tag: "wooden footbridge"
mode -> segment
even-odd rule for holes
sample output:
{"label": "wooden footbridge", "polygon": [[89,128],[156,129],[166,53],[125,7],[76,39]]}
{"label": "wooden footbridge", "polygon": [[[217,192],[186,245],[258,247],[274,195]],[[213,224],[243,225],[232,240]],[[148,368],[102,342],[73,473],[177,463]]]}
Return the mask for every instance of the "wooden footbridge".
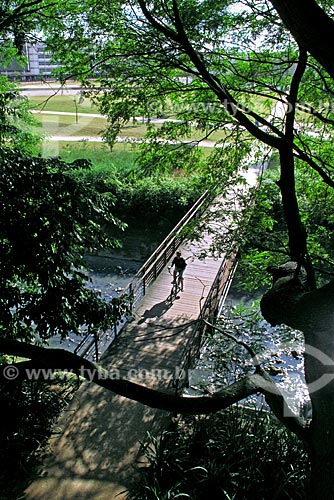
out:
{"label": "wooden footbridge", "polygon": [[[167,391],[180,391],[187,380],[187,370],[193,363],[199,352],[206,326],[201,318],[213,321],[222,301],[227,293],[235,266],[235,253],[231,252],[228,257],[218,259],[208,256],[201,260],[196,257],[210,246],[211,238],[209,232],[204,232],[197,243],[184,240],[183,233],[184,226],[210,209],[208,196],[204,195],[141,268],[125,292],[131,297],[132,316],[109,332],[104,333],[97,338],[88,337],[78,346],[77,353],[88,358],[96,358],[115,378],[123,377],[150,387]],[[170,415],[109,392],[85,381],[76,394],[72,402],[60,418],[43,462],[43,470],[40,475],[27,489],[26,498],[30,500],[110,500],[124,498],[124,491],[135,483],[137,477],[134,465],[141,461],[141,444],[146,438],[148,432],[155,434],[167,425]],[[167,268],[177,248],[187,260],[187,266],[184,276],[184,292],[179,292],[175,300],[167,300],[171,289],[171,276]]]}

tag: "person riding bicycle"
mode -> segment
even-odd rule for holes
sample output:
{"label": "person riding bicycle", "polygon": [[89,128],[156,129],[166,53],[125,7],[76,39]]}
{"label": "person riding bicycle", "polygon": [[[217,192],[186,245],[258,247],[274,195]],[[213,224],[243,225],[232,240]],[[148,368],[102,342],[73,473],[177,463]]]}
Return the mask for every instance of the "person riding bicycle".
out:
{"label": "person riding bicycle", "polygon": [[185,259],[181,256],[181,252],[177,252],[172,262],[171,267],[174,266],[173,277],[173,282],[171,283],[175,284],[176,282],[177,276],[179,277],[180,287],[181,291],[183,291],[183,286],[184,282],[183,277],[183,273],[187,265]]}

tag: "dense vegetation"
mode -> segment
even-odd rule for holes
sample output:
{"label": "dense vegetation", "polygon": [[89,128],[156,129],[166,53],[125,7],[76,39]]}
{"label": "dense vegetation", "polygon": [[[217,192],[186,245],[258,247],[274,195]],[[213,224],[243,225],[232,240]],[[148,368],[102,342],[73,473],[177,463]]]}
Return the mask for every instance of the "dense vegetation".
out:
{"label": "dense vegetation", "polygon": [[160,216],[167,211],[170,215],[178,211],[182,215],[198,198],[204,192],[206,185],[204,178],[199,175],[186,176],[182,171],[163,174],[145,175],[137,164],[118,164],[116,159],[115,163],[97,165],[95,161],[90,169],[78,171],[77,175],[82,178],[100,193],[108,194],[114,201],[114,213],[121,218],[136,214],[141,215],[150,214],[150,217]]}
{"label": "dense vegetation", "polygon": [[54,426],[60,412],[70,400],[78,386],[77,378],[67,382],[63,380],[58,381],[56,375],[54,380],[49,382],[35,381],[19,381],[9,384],[2,383],[0,387],[0,401],[2,410],[0,418],[0,466],[1,500],[12,500],[22,497],[24,489],[38,472],[43,451],[51,434],[55,431]]}
{"label": "dense vegetation", "polygon": [[288,500],[302,499],[304,490],[308,464],[306,452],[301,451],[298,439],[282,428],[267,412],[252,408],[235,407],[225,412],[206,417],[185,418],[178,421],[176,428],[163,433],[159,439],[152,437],[148,440],[145,453],[150,467],[142,472],[142,478],[135,490],[128,496],[132,500],[163,500],[181,498],[201,500],[211,499],[220,500],[238,499],[247,500],[263,500],[267,499]]}
{"label": "dense vegetation", "polygon": [[[241,256],[240,265],[242,269],[240,273],[240,284],[243,288],[252,291],[264,285],[269,286],[272,278],[269,274],[263,273],[263,267],[269,267],[277,265],[289,259],[289,251],[287,233],[287,228],[281,203],[279,188],[276,182],[278,171],[277,163],[273,154],[270,165],[261,180],[261,189],[257,190],[249,222],[245,225],[240,225]],[[333,190],[320,180],[316,174],[305,169],[303,165],[298,164],[296,171],[296,191],[298,196],[301,219],[308,234],[309,250],[316,273],[318,286],[323,285],[333,273],[334,255],[333,248],[333,232],[334,228],[331,208],[333,201]]]}

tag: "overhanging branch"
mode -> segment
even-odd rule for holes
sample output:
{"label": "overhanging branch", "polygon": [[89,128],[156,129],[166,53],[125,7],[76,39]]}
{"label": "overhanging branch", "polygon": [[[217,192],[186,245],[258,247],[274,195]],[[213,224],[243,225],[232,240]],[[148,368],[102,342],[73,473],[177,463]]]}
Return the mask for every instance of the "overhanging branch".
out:
{"label": "overhanging branch", "polygon": [[219,101],[226,111],[248,131],[252,136],[271,147],[278,149],[281,143],[281,138],[269,134],[263,130],[250,120],[246,114],[241,111],[242,107],[224,87],[217,77],[209,72],[204,61],[194,48],[185,31],[178,9],[177,2],[173,1],[174,24],[176,32],[158,21],[149,10],[144,0],[139,0],[139,4],[146,19],[157,31],[164,34],[167,39],[177,43],[182,51],[187,55],[197,71],[199,76],[208,86],[217,97]]}
{"label": "overhanging branch", "polygon": [[[208,325],[238,344],[245,348],[251,358],[256,371],[254,375],[249,376],[253,383],[257,384],[257,392],[262,393],[264,396],[269,406],[277,418],[289,429],[300,437],[307,444],[303,419],[294,414],[290,408],[283,394],[272,378],[270,376],[261,366],[259,361],[253,348],[246,343],[238,339],[229,333],[205,320],[202,320]],[[214,395],[225,395],[225,388]]]}
{"label": "overhanging branch", "polygon": [[332,48],[334,40],[334,21],[325,12],[315,0],[295,0],[291,1],[283,0],[270,0],[277,11],[285,25],[297,42],[309,52],[327,71],[334,78],[334,61],[332,52]]}
{"label": "overhanging branch", "polygon": [[[10,339],[0,339],[0,353],[23,357],[32,361],[10,365],[17,370],[17,378],[22,379],[27,378],[32,369],[40,369],[44,367],[47,370],[67,370],[78,375],[85,376],[89,381],[117,394],[144,404],[150,407],[175,413],[190,414],[207,414],[225,409],[253,394],[260,393],[265,395],[271,407],[275,408],[275,413],[284,424],[305,441],[307,436],[302,420],[290,413],[286,419],[284,400],[283,396],[270,377],[265,374],[255,374],[247,376],[221,390],[213,396],[195,397],[182,397],[145,387],[125,379],[115,379],[110,377],[106,369],[63,349],[51,349],[28,344]],[[4,365],[0,374],[2,379],[8,381],[8,365]]]}

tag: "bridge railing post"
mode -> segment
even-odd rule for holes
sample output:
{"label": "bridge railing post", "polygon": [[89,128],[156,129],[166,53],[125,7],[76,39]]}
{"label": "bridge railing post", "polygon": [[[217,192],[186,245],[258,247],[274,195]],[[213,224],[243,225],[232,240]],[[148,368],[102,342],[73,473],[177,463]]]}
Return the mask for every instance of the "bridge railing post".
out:
{"label": "bridge railing post", "polygon": [[99,342],[98,344],[99,337],[96,331],[94,331],[94,337],[95,353],[95,359],[97,363],[99,360],[99,350],[98,352],[99,346]]}
{"label": "bridge railing post", "polygon": [[155,281],[157,277],[157,261],[155,260],[153,267],[153,275]]}
{"label": "bridge railing post", "polygon": [[142,293],[144,297],[146,293],[146,268],[145,265],[142,269],[143,273],[142,282]]}
{"label": "bridge railing post", "polygon": [[167,263],[167,256],[166,243],[164,244],[163,259],[163,266],[165,267]]}
{"label": "bridge railing post", "polygon": [[129,301],[129,309],[131,316],[133,312],[134,294],[133,283],[131,282],[129,285],[128,289]]}

